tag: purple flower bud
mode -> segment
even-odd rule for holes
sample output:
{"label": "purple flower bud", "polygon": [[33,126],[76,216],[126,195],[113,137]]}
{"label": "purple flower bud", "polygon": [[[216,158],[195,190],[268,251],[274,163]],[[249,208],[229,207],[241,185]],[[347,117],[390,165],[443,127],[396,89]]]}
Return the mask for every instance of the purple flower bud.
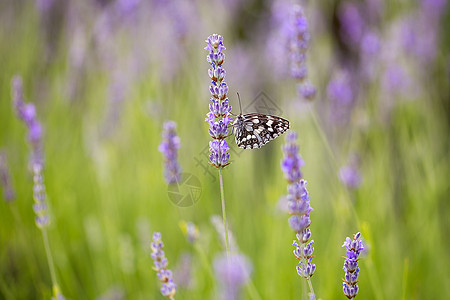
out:
{"label": "purple flower bud", "polygon": [[36,214],[36,224],[38,228],[42,229],[48,226],[50,222],[46,202],[46,196],[43,175],[42,142],[42,129],[40,124],[37,119],[35,107],[32,103],[25,104],[23,96],[23,91],[22,80],[20,76],[15,76],[12,81],[12,90],[14,107],[19,118],[24,122],[28,129],[28,141],[31,146],[31,157],[30,164],[33,174],[33,180],[34,184],[33,191],[33,196],[35,203],[34,207],[33,207]]}
{"label": "purple flower bud", "polygon": [[348,236],[341,247],[346,247],[346,257],[343,269],[345,273],[343,285],[343,291],[347,298],[352,299],[357,295],[359,289],[357,283],[359,275],[360,268],[358,266],[359,255],[364,249],[362,241],[360,238],[361,235],[358,231],[351,240]]}
{"label": "purple flower bud", "polygon": [[164,175],[168,183],[171,184],[175,183],[179,181],[181,176],[181,168],[178,162],[178,150],[180,147],[180,140],[176,133],[176,123],[173,121],[168,121],[164,123],[162,136],[163,140],[157,149],[164,155],[164,160],[165,168]]}
{"label": "purple flower bud", "polygon": [[167,269],[168,261],[163,250],[164,245],[162,241],[161,233],[155,232],[153,235],[153,240],[151,243],[151,251],[152,249],[151,257],[154,262],[154,269],[157,273],[157,278],[161,281],[162,285],[161,290],[160,289],[162,295],[170,299],[174,299],[176,292],[176,286],[173,280],[173,275],[171,271]]}
{"label": "purple flower bud", "polygon": [[358,45],[362,37],[365,27],[365,23],[359,7],[356,3],[348,2],[343,2],[339,8],[338,15],[341,25],[341,35],[343,39],[349,46],[353,46]]}
{"label": "purple flower bud", "polygon": [[305,98],[309,100],[310,100],[314,99],[317,92],[317,90],[314,85],[312,85],[308,80],[297,85],[297,92]]}
{"label": "purple flower bud", "polygon": [[284,159],[282,160],[281,167],[282,170],[285,174],[286,179],[291,183],[296,182],[301,179],[302,175],[300,168],[305,164],[301,157],[298,153],[298,145],[296,144],[297,134],[293,131],[289,131],[286,136],[286,144],[282,147],[284,154]]}
{"label": "purple flower bud", "polygon": [[36,110],[34,104],[32,103],[25,104],[23,96],[23,89],[22,80],[20,76],[17,75],[13,77],[12,84],[13,103],[18,117],[24,122],[27,127],[28,131],[28,141],[31,146],[31,156],[30,165],[34,164],[35,162],[43,164],[42,153],[42,128],[36,117]]}

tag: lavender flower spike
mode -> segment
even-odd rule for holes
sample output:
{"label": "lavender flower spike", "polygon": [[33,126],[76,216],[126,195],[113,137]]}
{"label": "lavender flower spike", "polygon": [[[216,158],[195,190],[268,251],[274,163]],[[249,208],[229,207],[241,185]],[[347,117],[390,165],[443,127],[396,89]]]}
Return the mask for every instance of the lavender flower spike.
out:
{"label": "lavender flower spike", "polygon": [[342,247],[346,247],[346,258],[344,264],[343,270],[345,271],[345,276],[343,280],[343,291],[345,295],[349,300],[355,298],[359,290],[359,288],[357,284],[359,275],[359,271],[358,262],[360,253],[364,250],[364,247],[361,238],[360,240],[361,233],[359,232],[354,235],[353,240],[347,237],[345,242],[343,243]]}
{"label": "lavender flower spike", "polygon": [[26,125],[28,129],[28,141],[31,146],[31,155],[30,164],[33,175],[33,180],[34,184],[33,193],[34,203],[33,208],[36,214],[36,219],[35,219],[37,227],[41,229],[48,227],[50,221],[46,201],[46,195],[43,176],[42,171],[43,173],[42,142],[42,131],[41,126],[37,119],[35,107],[33,103],[24,104],[22,80],[19,76],[15,76],[12,81],[13,102],[18,116]]}
{"label": "lavender flower spike", "polygon": [[30,163],[31,169],[34,163],[43,164],[42,147],[42,128],[39,122],[36,117],[36,110],[34,104],[32,103],[25,104],[24,100],[23,91],[23,87],[22,80],[20,76],[17,75],[13,77],[12,84],[12,89],[13,103],[17,114],[20,119],[26,124],[28,131],[28,141],[31,146],[31,156]]}
{"label": "lavender flower spike", "polygon": [[153,235],[153,240],[151,244],[151,251],[152,249],[151,257],[154,261],[154,265],[153,269],[157,272],[157,278],[161,281],[162,285],[160,290],[162,295],[172,300],[175,299],[176,289],[177,289],[176,285],[173,281],[173,276],[171,270],[167,269],[168,265],[168,261],[163,250],[164,245],[162,241],[161,233],[155,232]]}
{"label": "lavender flower spike", "polygon": [[211,94],[209,108],[210,109],[205,120],[210,126],[209,133],[213,140],[209,143],[210,157],[210,163],[217,168],[223,168],[229,164],[229,148],[225,139],[229,132],[228,127],[232,119],[230,115],[231,109],[227,96],[228,88],[225,78],[226,73],[222,66],[225,59],[225,55],[222,51],[226,49],[223,43],[223,39],[221,35],[213,34],[206,41],[207,45],[204,49],[210,51],[206,58],[211,67],[208,71],[209,76],[211,80],[210,91]]}
{"label": "lavender flower spike", "polygon": [[220,284],[220,290],[221,298],[219,299],[234,300],[241,299],[240,296],[241,287],[249,281],[251,270],[251,265],[247,258],[240,254],[235,254],[228,256],[224,253],[218,257],[214,261],[214,269],[216,276],[217,280]]}
{"label": "lavender flower spike", "polygon": [[296,248],[293,252],[295,257],[299,260],[298,266],[296,267],[298,275],[306,279],[309,285],[311,298],[314,298],[315,296],[310,279],[315,272],[316,266],[312,262],[314,248],[313,246],[314,240],[309,241],[311,237],[311,232],[309,228],[311,221],[309,217],[310,213],[313,209],[310,205],[309,194],[306,188],[307,182],[302,177],[300,167],[305,164],[298,153],[298,146],[296,142],[297,136],[295,132],[291,131],[286,138],[286,143],[283,147],[284,157],[281,164],[281,167],[285,174],[286,179],[289,181],[287,198],[288,202],[288,209],[291,216],[289,219],[289,225],[296,233],[297,240],[294,240],[292,245]]}
{"label": "lavender flower spike", "polygon": [[42,129],[41,124],[37,121],[35,106],[31,103],[25,104],[23,94],[22,80],[20,76],[15,76],[12,81],[12,90],[14,107],[18,116],[26,125],[28,129],[28,141],[31,147],[31,156],[29,164],[33,174],[33,196],[34,202],[33,209],[36,215],[35,222],[38,228],[41,229],[44,244],[53,285],[53,295],[52,299],[65,299],[60,290],[57,282],[55,268],[52,257],[46,228],[49,226],[50,220],[48,212],[46,200],[47,196],[45,190],[43,172],[44,164],[42,152]]}
{"label": "lavender flower spike", "polygon": [[298,5],[294,5],[290,17],[289,49],[290,71],[291,77],[297,80],[297,92],[305,98],[310,100],[314,99],[316,92],[315,88],[307,79],[308,71],[307,73],[306,59],[306,55],[309,44],[310,36],[308,28],[308,23],[302,8]]}
{"label": "lavender flower spike", "polygon": [[171,184],[175,183],[179,181],[181,176],[181,168],[178,162],[177,155],[178,157],[178,150],[180,146],[180,140],[176,133],[176,123],[173,121],[168,121],[164,123],[162,136],[163,140],[157,149],[164,155],[164,160],[165,168],[164,175],[168,183]]}
{"label": "lavender flower spike", "polygon": [[301,157],[298,153],[299,148],[296,142],[297,138],[297,134],[293,131],[289,131],[286,136],[286,144],[282,148],[284,153],[284,157],[281,163],[281,168],[284,173],[287,180],[291,183],[298,182],[302,178],[302,174],[300,170],[301,167],[304,166],[304,162]]}

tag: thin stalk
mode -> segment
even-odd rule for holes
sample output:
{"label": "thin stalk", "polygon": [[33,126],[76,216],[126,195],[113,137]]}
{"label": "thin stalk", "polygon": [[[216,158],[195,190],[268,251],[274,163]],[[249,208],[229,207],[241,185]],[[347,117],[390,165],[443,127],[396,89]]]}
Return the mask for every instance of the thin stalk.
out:
{"label": "thin stalk", "polygon": [[220,187],[221,201],[223,218],[224,228],[225,239],[227,256],[229,256],[230,253],[229,248],[228,234],[226,217],[226,213],[225,202],[224,191],[223,182],[222,169],[223,168],[219,167],[219,177]]}
{"label": "thin stalk", "polygon": [[312,283],[310,278],[307,278],[306,280],[307,282],[311,293],[315,295],[314,289],[313,288]]}
{"label": "thin stalk", "polygon": [[47,232],[45,228],[42,231],[43,239],[48,263],[50,271],[51,278],[53,286],[53,291],[56,295],[56,293],[59,289],[56,278],[56,274],[52,255],[51,254],[49,242]]}

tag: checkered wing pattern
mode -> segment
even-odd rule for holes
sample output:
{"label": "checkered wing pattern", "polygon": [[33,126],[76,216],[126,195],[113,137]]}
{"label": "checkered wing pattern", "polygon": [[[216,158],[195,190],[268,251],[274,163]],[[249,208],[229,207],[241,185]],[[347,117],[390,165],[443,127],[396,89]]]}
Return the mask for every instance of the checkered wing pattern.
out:
{"label": "checkered wing pattern", "polygon": [[248,149],[260,148],[261,147],[285,132],[289,129],[289,121],[277,116],[267,115],[255,113],[249,113],[251,114],[238,115],[233,123],[236,144],[241,148]]}

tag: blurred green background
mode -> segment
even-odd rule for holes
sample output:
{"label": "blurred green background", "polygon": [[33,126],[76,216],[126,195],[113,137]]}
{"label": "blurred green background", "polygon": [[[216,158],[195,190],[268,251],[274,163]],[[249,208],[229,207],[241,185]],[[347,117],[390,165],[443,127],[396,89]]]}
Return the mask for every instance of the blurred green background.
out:
{"label": "blurred green background", "polygon": [[[218,173],[209,163],[205,150],[210,139],[205,121],[209,100],[205,39],[212,33],[223,34],[226,58],[224,65],[233,112],[238,114],[236,92],[240,93],[245,108],[263,92],[299,135],[300,152],[306,164],[303,170],[313,206],[311,230],[315,248],[313,262],[318,266],[312,281],[318,299],[343,299],[342,286],[345,238],[361,230],[367,250],[360,262],[359,299],[445,299],[450,293],[449,122],[450,23],[447,1],[300,1],[308,20],[311,39],[307,57],[309,80],[318,88],[315,101],[304,100],[296,94],[295,81],[275,69],[285,66],[288,55],[275,52],[270,46],[283,47],[282,27],[275,17],[289,19],[288,1],[189,1],[175,4],[162,1],[38,1],[4,1],[0,2],[0,146],[6,158],[16,199],[12,202],[0,201],[0,299],[50,299],[51,281],[41,233],[34,223],[32,177],[28,168],[29,148],[24,124],[16,117],[11,98],[11,78],[16,74],[23,76],[25,99],[35,104],[44,129],[45,180],[52,224],[48,232],[61,292],[69,299],[163,299],[149,253],[152,232],[161,231],[170,268],[177,269],[184,254],[189,253],[193,280],[189,286],[179,286],[176,299],[217,299],[217,283],[208,266],[223,249],[210,217],[221,214]],[[240,151],[230,136],[232,164],[224,170],[225,193],[229,225],[241,252],[253,263],[252,282],[261,299],[301,299],[305,285],[296,272],[292,241],[296,236],[287,225],[288,213],[279,207],[287,185],[280,168],[284,136],[257,150]],[[163,121],[176,120],[181,146],[178,159],[184,171],[198,177],[202,191],[197,203],[186,208],[172,204],[163,175],[163,156],[158,152]],[[358,9],[366,31],[376,34],[379,47],[367,54],[345,38],[345,7],[350,3]],[[351,74],[351,105],[334,100],[329,83],[343,74]],[[351,189],[339,180],[339,169],[355,156],[362,185]],[[187,242],[179,226],[181,220],[195,222],[201,235],[196,248]],[[404,51],[399,38],[410,28],[412,45],[423,47],[416,52]],[[403,72],[391,86],[387,72],[392,65],[401,65]],[[242,299],[259,299],[244,288]]]}

